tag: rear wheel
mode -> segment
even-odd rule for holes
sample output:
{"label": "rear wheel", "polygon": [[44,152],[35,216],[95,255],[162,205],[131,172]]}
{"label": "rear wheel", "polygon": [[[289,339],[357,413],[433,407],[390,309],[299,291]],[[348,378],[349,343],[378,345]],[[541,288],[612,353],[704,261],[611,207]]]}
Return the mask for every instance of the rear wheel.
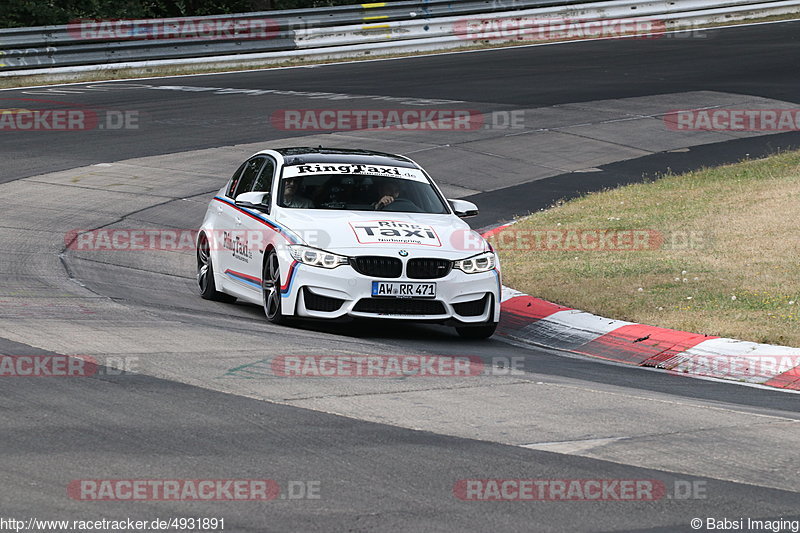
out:
{"label": "rear wheel", "polygon": [[208,239],[204,233],[199,236],[197,252],[197,281],[201,297],[208,300],[227,302],[234,302],[236,298],[216,290],[213,267]]}
{"label": "rear wheel", "polygon": [[479,326],[467,327],[456,327],[456,330],[460,337],[467,339],[485,339],[491,337],[495,332],[498,324],[494,322],[489,324]]}
{"label": "rear wheel", "polygon": [[276,252],[272,249],[269,253],[264,263],[262,275],[262,283],[263,305],[266,317],[271,322],[277,324],[282,324],[287,322],[287,318],[282,314],[282,303],[280,273],[280,267],[278,258]]}

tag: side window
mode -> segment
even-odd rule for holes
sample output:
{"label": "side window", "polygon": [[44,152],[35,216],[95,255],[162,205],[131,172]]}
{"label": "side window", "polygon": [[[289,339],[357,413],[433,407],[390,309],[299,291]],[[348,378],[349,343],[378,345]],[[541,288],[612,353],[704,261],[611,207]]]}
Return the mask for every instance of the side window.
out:
{"label": "side window", "polygon": [[233,198],[243,193],[251,191],[259,172],[264,164],[266,158],[262,156],[258,156],[251,159],[246,162],[237,184]]}
{"label": "side window", "polygon": [[234,196],[234,192],[238,183],[240,177],[247,163],[243,163],[237,170],[232,177],[230,181],[230,184],[226,193],[228,197],[233,198]]}
{"label": "side window", "polygon": [[266,158],[266,161],[261,172],[256,180],[252,190],[254,192],[270,192],[271,190],[275,168],[275,161],[271,158]]}

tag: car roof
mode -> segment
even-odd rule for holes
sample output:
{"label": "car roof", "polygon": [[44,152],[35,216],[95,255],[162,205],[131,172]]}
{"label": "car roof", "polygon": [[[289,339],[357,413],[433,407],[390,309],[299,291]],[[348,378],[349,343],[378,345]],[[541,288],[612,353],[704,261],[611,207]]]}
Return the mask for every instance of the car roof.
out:
{"label": "car roof", "polygon": [[373,165],[387,165],[406,168],[419,168],[415,163],[406,157],[394,154],[368,150],[314,147],[291,147],[289,148],[281,148],[273,150],[282,155],[286,165],[295,165],[311,163],[329,163],[334,164],[343,163]]}

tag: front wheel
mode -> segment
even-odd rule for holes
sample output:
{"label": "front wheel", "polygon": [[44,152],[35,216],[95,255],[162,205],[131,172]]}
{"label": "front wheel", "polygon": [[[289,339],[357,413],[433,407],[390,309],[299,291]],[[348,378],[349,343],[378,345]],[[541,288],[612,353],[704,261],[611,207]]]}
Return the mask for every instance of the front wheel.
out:
{"label": "front wheel", "polygon": [[225,302],[234,302],[236,298],[227,294],[217,291],[215,284],[213,266],[211,258],[209,242],[205,234],[201,234],[198,244],[197,253],[197,281],[200,294],[203,299]]}
{"label": "front wheel", "polygon": [[456,330],[460,337],[467,339],[471,339],[475,340],[482,339],[486,339],[490,337],[495,333],[498,323],[494,322],[489,324],[478,326],[472,326],[456,327]]}
{"label": "front wheel", "polygon": [[287,319],[282,313],[282,303],[280,273],[280,267],[278,258],[276,253],[273,249],[269,253],[264,263],[262,279],[263,307],[267,318],[271,323],[278,324],[286,323]]}

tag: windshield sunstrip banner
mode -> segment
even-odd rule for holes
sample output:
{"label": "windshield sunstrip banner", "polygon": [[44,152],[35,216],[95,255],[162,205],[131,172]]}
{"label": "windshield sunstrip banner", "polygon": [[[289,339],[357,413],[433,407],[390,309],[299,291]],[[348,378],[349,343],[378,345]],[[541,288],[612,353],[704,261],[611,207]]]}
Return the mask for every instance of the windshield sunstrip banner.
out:
{"label": "windshield sunstrip banner", "polygon": [[311,163],[307,164],[293,165],[284,167],[284,178],[325,174],[346,174],[376,176],[399,178],[423,182],[427,182],[427,179],[422,171],[418,169],[390,166],[355,164],[324,164]]}

